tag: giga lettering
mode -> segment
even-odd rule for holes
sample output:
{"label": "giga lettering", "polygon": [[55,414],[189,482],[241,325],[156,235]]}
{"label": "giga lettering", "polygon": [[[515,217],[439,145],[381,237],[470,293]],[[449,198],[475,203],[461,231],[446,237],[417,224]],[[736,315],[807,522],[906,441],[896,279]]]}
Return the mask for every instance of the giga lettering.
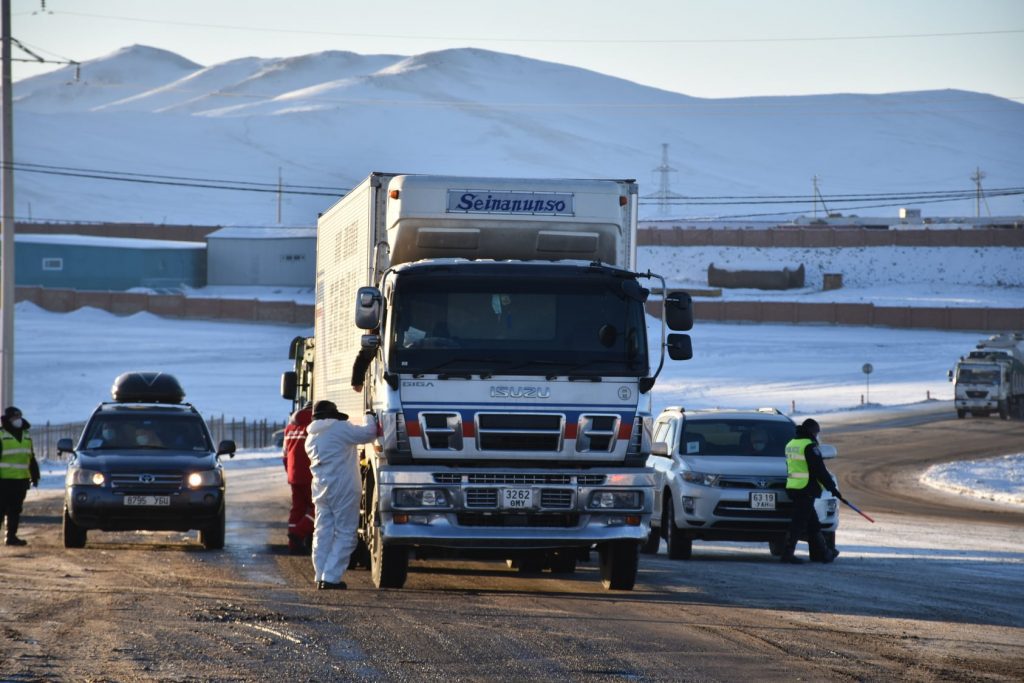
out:
{"label": "giga lettering", "polygon": [[490,386],[490,397],[495,398],[531,398],[546,399],[550,397],[552,391],[547,387],[525,386]]}
{"label": "giga lettering", "polygon": [[484,199],[473,193],[463,193],[456,208],[466,211],[496,211],[513,213],[524,212],[560,213],[566,211],[566,204],[564,200],[510,199],[496,198],[488,194]]}

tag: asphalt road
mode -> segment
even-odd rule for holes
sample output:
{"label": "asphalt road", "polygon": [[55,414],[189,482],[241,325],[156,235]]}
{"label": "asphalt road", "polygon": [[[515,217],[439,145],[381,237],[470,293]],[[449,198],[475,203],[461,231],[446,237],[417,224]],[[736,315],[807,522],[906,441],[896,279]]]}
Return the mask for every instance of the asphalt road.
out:
{"label": "asphalt road", "polygon": [[663,555],[642,557],[637,588],[630,592],[602,591],[594,564],[583,564],[573,576],[522,577],[499,563],[415,562],[404,590],[374,590],[365,571],[348,573],[349,591],[314,591],[309,560],[283,552],[288,490],[276,468],[230,471],[228,547],[222,552],[204,552],[193,534],[92,532],[85,550],[66,550],[61,545],[59,492],[31,493],[23,528],[26,548],[0,548],[0,681],[608,680],[784,680],[931,681],[1024,680],[1024,513],[934,494],[915,484],[915,474],[932,462],[1024,451],[1024,423],[931,416],[887,421],[883,428],[860,425],[825,426],[825,440],[838,445],[841,457],[832,463],[845,495],[878,518],[875,526],[845,512],[837,540],[844,554],[832,565],[787,566],[773,561],[765,547],[752,544],[695,544],[693,561],[672,562]]}

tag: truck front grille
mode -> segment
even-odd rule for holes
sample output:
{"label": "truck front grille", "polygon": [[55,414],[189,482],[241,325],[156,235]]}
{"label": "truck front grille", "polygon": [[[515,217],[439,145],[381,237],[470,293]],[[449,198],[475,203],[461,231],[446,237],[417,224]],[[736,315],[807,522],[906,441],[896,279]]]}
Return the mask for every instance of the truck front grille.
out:
{"label": "truck front grille", "polygon": [[479,413],[476,417],[476,427],[477,449],[482,452],[496,451],[557,452],[561,450],[565,418],[560,414],[496,413]]}

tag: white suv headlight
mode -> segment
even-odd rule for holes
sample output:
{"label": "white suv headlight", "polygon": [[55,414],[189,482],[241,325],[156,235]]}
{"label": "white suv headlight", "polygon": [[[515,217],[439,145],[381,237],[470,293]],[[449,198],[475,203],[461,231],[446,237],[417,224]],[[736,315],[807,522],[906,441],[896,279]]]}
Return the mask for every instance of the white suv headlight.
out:
{"label": "white suv headlight", "polygon": [[682,478],[687,482],[705,486],[713,486],[717,485],[719,479],[719,475],[713,474],[690,471],[684,471],[682,474]]}

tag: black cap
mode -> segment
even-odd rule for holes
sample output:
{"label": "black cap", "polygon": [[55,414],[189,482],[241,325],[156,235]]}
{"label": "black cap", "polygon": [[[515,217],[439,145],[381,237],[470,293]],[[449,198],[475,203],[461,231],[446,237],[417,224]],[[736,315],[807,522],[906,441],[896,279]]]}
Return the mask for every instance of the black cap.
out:
{"label": "black cap", "polygon": [[809,418],[804,420],[801,426],[805,431],[814,436],[817,436],[820,432],[820,426],[818,422],[813,419]]}
{"label": "black cap", "polygon": [[16,416],[22,416],[22,411],[18,408],[12,405],[8,407],[4,410],[4,417],[10,419]]}
{"label": "black cap", "polygon": [[324,419],[330,419],[347,420],[348,416],[338,410],[336,406],[332,401],[322,400],[316,402],[313,408],[312,418],[315,420]]}

